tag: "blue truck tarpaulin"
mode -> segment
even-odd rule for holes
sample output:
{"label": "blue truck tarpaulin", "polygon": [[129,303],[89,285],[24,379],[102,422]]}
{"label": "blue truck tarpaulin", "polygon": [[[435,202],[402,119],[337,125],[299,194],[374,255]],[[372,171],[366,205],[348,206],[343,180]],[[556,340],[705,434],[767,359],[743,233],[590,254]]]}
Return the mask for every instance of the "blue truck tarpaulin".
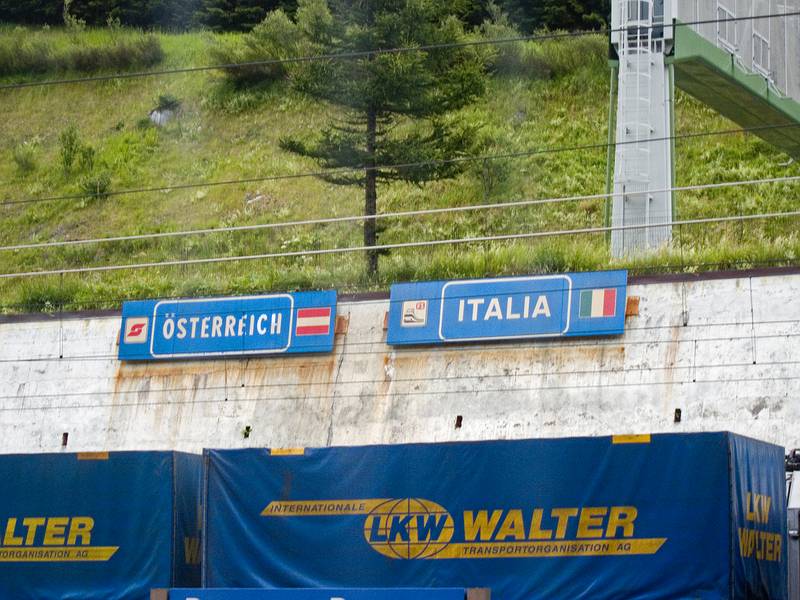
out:
{"label": "blue truck tarpaulin", "polygon": [[148,600],[152,588],[200,585],[199,501],[202,467],[201,456],[169,452],[112,452],[108,453],[9,455],[0,455],[0,481],[4,482],[0,505],[0,598],[18,600]]}
{"label": "blue truck tarpaulin", "polygon": [[410,589],[205,589],[201,590],[193,589],[170,590],[168,600],[465,600],[465,590],[456,588],[440,589]]}
{"label": "blue truck tarpaulin", "polygon": [[573,273],[477,280],[447,281],[395,284],[391,288],[387,343],[391,345],[432,345],[475,341],[527,339],[533,338],[618,335],[624,333],[627,286],[627,270]]}
{"label": "blue truck tarpaulin", "polygon": [[205,587],[438,587],[491,588],[493,600],[576,599],[752,598],[782,600],[786,598],[786,514],[782,448],[726,433],[689,434],[308,449],[288,455],[263,449],[207,450],[204,475],[206,497],[203,578]]}
{"label": "blue truck tarpaulin", "polygon": [[241,356],[264,356],[286,354],[331,352],[334,344],[337,291],[286,293],[241,297],[131,301],[123,304],[119,354],[119,360],[138,361],[171,360]]}

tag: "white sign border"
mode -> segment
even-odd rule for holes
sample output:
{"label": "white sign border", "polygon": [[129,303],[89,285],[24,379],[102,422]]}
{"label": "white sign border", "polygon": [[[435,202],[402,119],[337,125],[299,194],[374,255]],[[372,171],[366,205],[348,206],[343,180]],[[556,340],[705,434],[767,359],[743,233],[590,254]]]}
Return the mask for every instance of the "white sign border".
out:
{"label": "white sign border", "polygon": [[[531,339],[531,338],[562,337],[569,331],[571,320],[571,311],[573,282],[571,277],[567,275],[554,275],[550,276],[539,276],[508,278],[454,281],[448,282],[442,287],[441,294],[438,335],[442,342],[462,342],[492,340]],[[565,279],[568,284],[568,293],[566,319],[566,328],[559,333],[527,334],[508,336],[478,337],[468,338],[446,338],[443,334],[443,323],[445,291],[449,286],[476,284],[552,280]]]}
{"label": "white sign border", "polygon": [[[286,353],[291,346],[294,321],[294,297],[290,294],[282,294],[260,295],[251,296],[235,297],[189,299],[171,300],[162,300],[157,302],[154,307],[151,331],[150,354],[152,358],[176,358],[233,356],[252,355],[281,354]],[[163,304],[187,304],[203,302],[230,302],[260,299],[273,299],[276,298],[288,298],[290,302],[289,333],[286,347],[269,350],[250,350],[219,352],[207,352],[160,354],[154,353],[154,346],[156,327],[156,318],[158,307]]]}

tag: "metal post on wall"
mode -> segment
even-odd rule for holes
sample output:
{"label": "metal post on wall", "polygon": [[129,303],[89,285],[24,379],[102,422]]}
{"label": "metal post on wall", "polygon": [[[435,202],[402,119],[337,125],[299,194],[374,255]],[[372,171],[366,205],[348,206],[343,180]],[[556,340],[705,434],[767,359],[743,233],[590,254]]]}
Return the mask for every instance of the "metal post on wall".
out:
{"label": "metal post on wall", "polygon": [[[607,195],[604,206],[604,226],[608,228],[611,224],[612,204],[612,195],[614,183],[613,176],[614,172],[613,167],[613,163],[616,151],[616,88],[618,81],[618,69],[615,65],[611,70],[609,95],[607,151],[606,186],[605,191]],[[611,238],[611,231],[606,231],[606,242],[610,244]]]}

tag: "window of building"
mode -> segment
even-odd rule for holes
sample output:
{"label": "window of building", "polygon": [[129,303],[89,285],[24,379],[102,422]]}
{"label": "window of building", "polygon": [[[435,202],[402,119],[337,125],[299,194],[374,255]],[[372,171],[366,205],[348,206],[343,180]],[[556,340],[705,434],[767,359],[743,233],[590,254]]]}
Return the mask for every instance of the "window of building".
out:
{"label": "window of building", "polygon": [[736,22],[731,19],[735,19],[735,13],[720,2],[717,2],[717,42],[718,46],[733,54],[737,54],[737,47]]}
{"label": "window of building", "polygon": [[771,80],[770,55],[770,44],[768,38],[754,30],[753,35],[753,53],[752,58],[753,70]]}

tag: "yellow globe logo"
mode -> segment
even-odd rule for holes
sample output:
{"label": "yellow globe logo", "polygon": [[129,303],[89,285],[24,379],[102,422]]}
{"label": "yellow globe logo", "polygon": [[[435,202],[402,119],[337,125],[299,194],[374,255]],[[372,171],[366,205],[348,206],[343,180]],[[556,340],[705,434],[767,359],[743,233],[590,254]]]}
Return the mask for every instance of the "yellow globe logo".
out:
{"label": "yellow globe logo", "polygon": [[410,498],[389,500],[377,506],[366,518],[364,526],[365,539],[376,551],[385,556],[396,559],[424,559],[433,557],[444,549],[453,537],[454,525],[452,517],[442,506],[427,500]]}

